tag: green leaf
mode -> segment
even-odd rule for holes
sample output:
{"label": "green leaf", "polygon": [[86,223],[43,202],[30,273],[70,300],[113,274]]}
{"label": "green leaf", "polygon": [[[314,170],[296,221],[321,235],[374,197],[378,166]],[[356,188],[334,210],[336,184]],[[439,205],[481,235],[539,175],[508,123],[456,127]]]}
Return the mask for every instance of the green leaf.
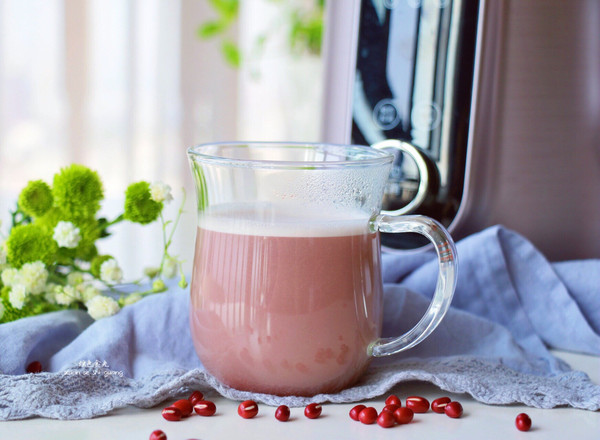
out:
{"label": "green leaf", "polygon": [[241,54],[239,49],[236,44],[229,40],[225,40],[222,44],[221,49],[226,62],[235,68],[239,68],[241,64]]}
{"label": "green leaf", "polygon": [[198,37],[202,39],[209,39],[223,32],[227,28],[226,23],[221,20],[220,21],[214,20],[216,21],[209,21],[205,23],[198,27],[197,32]]}
{"label": "green leaf", "polygon": [[212,6],[222,17],[228,21],[232,21],[237,17],[239,10],[239,0],[208,0]]}

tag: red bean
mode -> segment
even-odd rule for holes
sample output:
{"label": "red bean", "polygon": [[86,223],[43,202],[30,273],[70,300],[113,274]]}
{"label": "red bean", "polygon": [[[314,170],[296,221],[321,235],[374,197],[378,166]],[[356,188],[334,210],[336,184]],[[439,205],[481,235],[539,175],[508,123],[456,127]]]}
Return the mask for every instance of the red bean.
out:
{"label": "red bean", "polygon": [[42,372],[42,364],[38,361],[34,361],[27,365],[26,370],[29,373],[33,373],[33,374]]}
{"label": "red bean", "polygon": [[195,390],[197,391],[193,391],[191,395],[188,398],[188,399],[192,405],[193,406],[200,401],[204,399],[203,393],[199,391]]}
{"label": "red bean", "polygon": [[181,399],[173,403],[172,406],[177,408],[181,411],[182,415],[182,417],[186,417],[190,416],[193,412],[193,407],[189,400],[185,399]]}
{"label": "red bean", "polygon": [[396,423],[395,417],[394,417],[393,413],[384,411],[378,416],[377,420],[377,424],[384,428],[388,428],[394,426]]}
{"label": "red bean", "polygon": [[238,407],[238,413],[242,418],[249,419],[255,417],[258,413],[258,405],[255,401],[251,400],[246,400],[241,403]]}
{"label": "red bean", "polygon": [[413,410],[409,408],[404,407],[400,407],[394,411],[394,417],[397,423],[400,424],[405,424],[409,423],[413,420],[414,414]]}
{"label": "red bean", "polygon": [[373,407],[365,407],[359,414],[359,421],[364,424],[371,424],[375,423],[378,417],[378,415],[377,410]]}
{"label": "red bean", "polygon": [[361,404],[354,406],[349,412],[349,417],[355,421],[359,421],[359,415],[362,410],[366,408],[366,406]]}
{"label": "red bean", "polygon": [[290,411],[289,407],[285,405],[281,405],[276,409],[275,414],[275,418],[280,421],[284,422],[289,420],[290,415]]}
{"label": "red bean", "polygon": [[452,401],[445,406],[444,410],[446,415],[452,418],[459,418],[461,417],[463,413],[463,409],[462,405],[458,402],[456,401]]}
{"label": "red bean", "polygon": [[398,396],[393,394],[389,396],[388,396],[385,401],[385,404],[388,405],[392,404],[393,405],[401,406],[401,401],[398,397]]}
{"label": "red bean", "polygon": [[518,430],[523,431],[527,431],[531,428],[532,422],[529,416],[525,413],[521,413],[519,414],[518,414],[515,420],[515,424]]}
{"label": "red bean", "polygon": [[444,410],[447,404],[451,402],[451,399],[448,397],[442,397],[435,399],[431,404],[431,408],[434,412],[442,414],[445,412]]}
{"label": "red bean", "polygon": [[161,430],[154,430],[150,435],[149,440],[167,440],[167,437],[165,433]]}
{"label": "red bean", "polygon": [[382,412],[388,412],[393,413],[396,409],[401,407],[401,406],[394,404],[387,404],[382,410]]}
{"label": "red bean", "polygon": [[417,396],[411,396],[406,399],[406,407],[412,409],[414,413],[426,413],[429,408],[429,401],[423,397]]}
{"label": "red bean", "polygon": [[169,421],[180,421],[182,417],[182,413],[181,412],[178,408],[172,406],[168,407],[167,407],[162,410],[162,417]]}
{"label": "red bean", "polygon": [[197,402],[194,406],[194,410],[198,415],[203,416],[211,416],[215,414],[216,410],[216,406],[212,401],[202,400]]}
{"label": "red bean", "polygon": [[321,414],[322,410],[322,406],[319,404],[313,403],[306,405],[304,412],[305,416],[310,419],[314,419],[318,418]]}

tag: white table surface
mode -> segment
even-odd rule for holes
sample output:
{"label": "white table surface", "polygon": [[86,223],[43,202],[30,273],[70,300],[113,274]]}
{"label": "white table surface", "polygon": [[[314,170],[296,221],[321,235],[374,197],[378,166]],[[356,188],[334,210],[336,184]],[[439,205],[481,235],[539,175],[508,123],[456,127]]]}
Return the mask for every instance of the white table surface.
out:
{"label": "white table surface", "polygon": [[[518,405],[494,406],[481,404],[466,395],[458,395],[444,392],[429,383],[412,382],[400,385],[393,390],[402,400],[411,395],[421,395],[431,400],[446,395],[461,402],[464,408],[464,416],[459,419],[452,419],[443,414],[437,414],[431,411],[425,414],[416,414],[412,423],[385,429],[376,425],[366,425],[351,420],[347,413],[355,404],[324,404],[321,417],[313,420],[305,418],[302,408],[291,408],[291,420],[284,423],[276,420],[273,415],[275,408],[261,404],[257,418],[246,420],[237,415],[237,403],[215,395],[210,398],[217,404],[217,413],[211,417],[192,416],[179,422],[168,422],[161,417],[161,410],[166,404],[151,409],[125,408],[117,410],[109,415],[88,420],[64,421],[37,418],[19,421],[0,422],[0,440],[36,439],[70,440],[103,439],[148,439],[151,432],[156,429],[164,430],[170,440],[200,439],[205,440],[242,438],[246,440],[261,439],[395,439],[399,438],[414,439],[484,439],[488,440],[533,439],[555,439],[600,440],[600,413],[569,408],[537,409]],[[554,353],[565,360],[574,368],[587,372],[595,383],[600,383],[600,358],[561,352]],[[520,412],[526,412],[531,417],[533,424],[530,432],[520,432],[515,428],[514,419]],[[364,403],[380,410],[384,405],[385,396]]]}

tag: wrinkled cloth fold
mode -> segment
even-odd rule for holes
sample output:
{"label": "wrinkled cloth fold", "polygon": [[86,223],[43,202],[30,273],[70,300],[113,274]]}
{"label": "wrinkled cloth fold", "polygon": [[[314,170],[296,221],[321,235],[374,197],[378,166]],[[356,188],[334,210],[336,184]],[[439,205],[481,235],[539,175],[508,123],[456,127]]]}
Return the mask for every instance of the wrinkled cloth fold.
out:
{"label": "wrinkled cloth fold", "polygon": [[[81,419],[102,415],[124,406],[151,407],[195,389],[216,393],[235,400],[253,399],[272,405],[302,406],[309,402],[352,402],[380,396],[399,383],[416,380],[430,382],[449,392],[467,393],[480,402],[491,404],[521,403],[541,408],[564,405],[591,410],[600,410],[600,388],[583,372],[575,371],[551,354],[549,348],[600,356],[600,259],[551,263],[523,236],[497,225],[457,242],[460,265],[456,293],[451,307],[443,321],[430,337],[413,349],[396,355],[374,360],[366,373],[357,384],[338,393],[305,398],[293,396],[281,397],[235,390],[220,383],[203,368],[195,353],[188,324],[189,291],[173,286],[168,292],[151,296],[125,308],[114,316],[94,322],[85,312],[72,310],[52,313],[0,325],[0,419],[20,419],[37,416],[62,419]],[[383,255],[384,302],[383,336],[399,335],[412,327],[427,309],[437,278],[437,261],[433,251]],[[34,359],[41,362],[46,372],[26,375],[25,366]]]}

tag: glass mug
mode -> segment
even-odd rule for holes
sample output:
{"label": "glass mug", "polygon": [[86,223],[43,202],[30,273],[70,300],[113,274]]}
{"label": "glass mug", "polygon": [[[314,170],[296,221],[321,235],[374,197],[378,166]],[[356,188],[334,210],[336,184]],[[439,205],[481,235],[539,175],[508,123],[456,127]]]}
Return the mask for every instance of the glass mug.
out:
{"label": "glass mug", "polygon": [[[198,225],[191,287],[190,324],[195,349],[206,370],[226,385],[241,390],[278,395],[310,396],[322,393],[334,393],[353,384],[364,373],[372,357],[394,354],[412,347],[429,335],[441,321],[450,304],[456,284],[456,251],[452,238],[436,220],[420,216],[395,216],[393,212],[380,213],[383,194],[394,156],[383,150],[359,146],[319,144],[269,143],[222,143],[194,146],[187,151],[196,186],[198,209]],[[416,326],[400,337],[381,339],[383,299],[379,232],[417,232],[430,239],[438,254],[440,272],[431,305]]]}

